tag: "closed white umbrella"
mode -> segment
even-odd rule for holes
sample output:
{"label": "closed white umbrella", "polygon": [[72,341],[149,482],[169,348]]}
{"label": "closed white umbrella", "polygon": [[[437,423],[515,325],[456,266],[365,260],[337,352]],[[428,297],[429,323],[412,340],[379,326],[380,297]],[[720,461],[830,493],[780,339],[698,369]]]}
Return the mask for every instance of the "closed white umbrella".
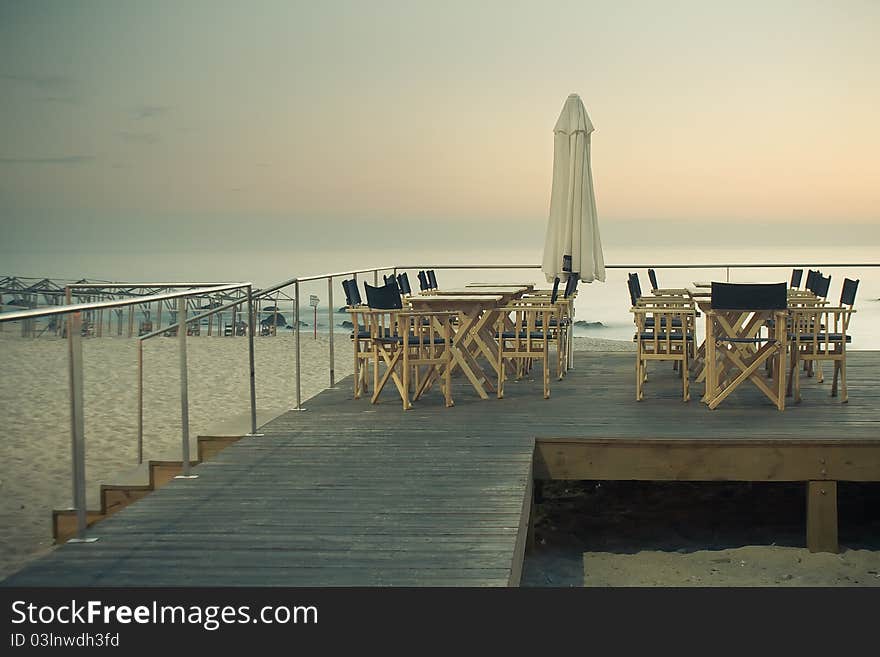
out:
{"label": "closed white umbrella", "polygon": [[569,272],[576,274],[582,282],[605,281],[605,269],[597,217],[590,161],[590,134],[595,131],[580,97],[573,93],[567,99],[554,129],[554,161],[550,211],[545,240],[542,270],[551,283],[557,276],[566,281]]}

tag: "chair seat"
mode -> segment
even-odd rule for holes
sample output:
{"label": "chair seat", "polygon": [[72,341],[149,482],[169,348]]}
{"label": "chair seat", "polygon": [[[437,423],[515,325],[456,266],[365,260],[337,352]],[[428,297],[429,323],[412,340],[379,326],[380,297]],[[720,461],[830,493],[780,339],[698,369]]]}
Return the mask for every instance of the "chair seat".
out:
{"label": "chair seat", "polygon": [[544,336],[543,332],[536,332],[526,333],[522,332],[518,333],[512,331],[508,332],[504,332],[499,336],[504,339],[525,339],[529,338],[533,340],[543,340]]}
{"label": "chair seat", "polygon": [[[561,322],[556,318],[552,318],[549,322],[549,327],[568,326],[572,322],[567,318],[563,318]],[[539,319],[535,320],[535,326],[539,327],[543,326],[543,321]]]}
{"label": "chair seat", "polygon": [[736,338],[721,336],[717,336],[715,341],[722,342],[726,342],[742,344],[758,344],[768,342],[774,342],[777,340],[772,337],[762,337],[758,336],[753,338]]}
{"label": "chair seat", "polygon": [[421,340],[417,337],[413,335],[409,335],[406,339],[400,336],[393,336],[378,339],[381,342],[399,344],[404,344],[405,339],[408,346],[427,346],[432,344],[436,345],[445,344],[446,342],[445,338],[436,337],[432,340],[424,337]]}
{"label": "chair seat", "polygon": [[[655,327],[656,323],[656,317],[645,317],[645,326],[651,328]],[[681,327],[681,319],[678,317],[674,317],[672,320],[672,327]],[[663,325],[666,325],[666,322],[662,322]]]}
{"label": "chair seat", "polygon": [[[360,329],[357,334],[357,339],[362,340],[371,339],[371,334],[370,330],[366,329]],[[391,330],[385,327],[384,332],[385,337],[390,335]],[[353,341],[355,337],[354,331],[349,336]]]}
{"label": "chair seat", "polygon": [[[789,334],[788,339],[793,342],[796,338],[803,342],[813,342],[814,339],[820,342],[844,342],[844,334],[836,333],[829,334],[823,333],[818,334]],[[845,340],[848,344],[852,342],[852,336],[848,334],[845,336]]]}
{"label": "chair seat", "polygon": [[[653,341],[655,338],[661,341],[665,341],[668,335],[664,332],[657,333],[653,332],[644,332],[634,337],[634,341],[637,337],[644,341]],[[669,335],[669,339],[673,341],[682,341],[683,337],[681,332],[673,332]],[[687,341],[693,341],[695,336],[688,334],[686,337]]]}

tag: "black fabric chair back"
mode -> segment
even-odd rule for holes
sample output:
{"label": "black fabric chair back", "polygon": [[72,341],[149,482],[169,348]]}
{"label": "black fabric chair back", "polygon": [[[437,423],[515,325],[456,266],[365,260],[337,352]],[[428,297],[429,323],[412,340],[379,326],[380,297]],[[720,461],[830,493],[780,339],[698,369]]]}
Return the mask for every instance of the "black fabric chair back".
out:
{"label": "black fabric chair back", "polygon": [[434,290],[438,289],[437,281],[434,270],[429,270],[426,272],[428,279],[429,284],[429,288]]}
{"label": "black fabric chair back", "polygon": [[656,290],[660,288],[659,287],[655,271],[653,268],[648,268],[648,276],[651,284],[652,290]]}
{"label": "black fabric chair back", "polygon": [[425,291],[431,289],[428,281],[427,274],[423,270],[418,272],[418,277],[421,291]]}
{"label": "black fabric chair back", "polygon": [[786,283],[754,284],[712,282],[712,295],[711,304],[713,309],[734,310],[785,310],[787,306],[787,287]]}
{"label": "black fabric chair back", "polygon": [[372,286],[365,282],[364,286],[367,298],[367,303],[370,308],[383,310],[396,309],[402,309],[402,301],[396,283],[378,287]]}
{"label": "black fabric chair back", "polygon": [[859,283],[859,279],[853,280],[845,277],[841,293],[840,302],[840,306],[853,306],[855,302],[855,298]]}
{"label": "black fabric chair back", "polygon": [[350,307],[355,305],[351,292],[350,287],[350,281],[343,278],[342,285],[344,290],[346,301],[346,305]]}
{"label": "black fabric chair back", "polygon": [[820,274],[814,278],[814,287],[813,291],[816,296],[825,299],[828,295],[831,281],[831,277],[830,275],[826,277]]}
{"label": "black fabric chair back", "polygon": [[640,285],[640,281],[637,273],[630,273],[629,276],[632,282],[633,286],[633,290],[636,296],[636,300],[642,297],[642,290]]}
{"label": "black fabric chair back", "polygon": [[817,270],[808,270],[805,286],[807,290],[815,293],[814,287],[816,277],[820,275],[820,272]]}
{"label": "black fabric chair back", "polygon": [[401,294],[401,290],[398,284],[397,280],[394,275],[385,276],[385,286],[390,287],[396,291],[399,296]]}
{"label": "black fabric chair back", "polygon": [[571,273],[572,261],[572,255],[564,255],[563,258],[562,271],[566,273]]}
{"label": "black fabric chair back", "polygon": [[408,296],[412,294],[412,290],[409,282],[407,272],[402,272],[404,273],[399,274],[397,278],[399,287],[402,293],[403,294]]}
{"label": "black fabric chair back", "polygon": [[628,274],[627,285],[631,301],[632,307],[636,306],[639,296],[636,291],[634,281],[632,274]]}
{"label": "black fabric chair back", "polygon": [[357,285],[357,281],[354,277],[350,282],[350,289],[354,303],[354,305],[362,305],[363,301]]}
{"label": "black fabric chair back", "polygon": [[557,302],[560,280],[559,276],[555,277],[551,295],[551,304]]}
{"label": "black fabric chair back", "polygon": [[566,299],[573,295],[576,292],[579,279],[579,272],[572,272],[569,276],[566,285],[563,296]]}
{"label": "black fabric chair back", "polygon": [[791,278],[790,287],[794,289],[800,288],[801,283],[803,276],[803,269],[793,269]]}

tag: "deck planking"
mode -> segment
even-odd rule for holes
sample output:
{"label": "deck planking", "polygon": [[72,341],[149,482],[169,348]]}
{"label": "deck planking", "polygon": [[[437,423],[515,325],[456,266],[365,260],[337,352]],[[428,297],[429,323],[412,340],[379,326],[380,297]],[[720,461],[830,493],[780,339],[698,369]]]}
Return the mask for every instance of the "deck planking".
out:
{"label": "deck planking", "polygon": [[829,396],[830,384],[802,378],[804,402],[780,412],[749,383],[713,412],[697,401],[681,402],[679,380],[666,363],[652,366],[643,402],[634,401],[634,354],[577,353],[576,367],[562,382],[552,381],[550,401],[542,399],[539,380],[507,383],[505,399],[481,401],[465,382],[455,382],[455,408],[445,410],[439,391],[433,391],[405,413],[389,386],[378,405],[352,399],[351,378],[305,402],[306,412],[287,412],[261,428],[262,437],[244,438],[197,467],[198,480],[176,480],[88,530],[100,540],[90,544],[64,544],[3,581],[6,586],[387,586],[502,586],[518,583],[528,510],[535,439],[647,441],[677,439],[710,443],[726,440],[857,441],[880,445],[880,392],[876,383],[879,352],[851,352],[848,364],[850,402],[844,405]]}

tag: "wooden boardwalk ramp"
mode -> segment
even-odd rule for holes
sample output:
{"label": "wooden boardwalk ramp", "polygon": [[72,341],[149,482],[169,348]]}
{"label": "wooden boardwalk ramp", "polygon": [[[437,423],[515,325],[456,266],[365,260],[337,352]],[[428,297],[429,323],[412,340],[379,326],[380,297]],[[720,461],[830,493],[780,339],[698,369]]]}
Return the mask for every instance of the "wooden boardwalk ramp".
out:
{"label": "wooden boardwalk ramp", "polygon": [[467,385],[456,384],[455,408],[445,409],[439,391],[432,391],[411,410],[402,412],[399,399],[386,390],[379,405],[352,399],[350,378],[305,403],[305,412],[288,412],[262,427],[263,437],[244,438],[195,468],[198,480],[175,480],[88,530],[97,543],[64,545],[9,577],[2,584],[28,586],[214,586],[233,585],[350,586],[402,585],[501,586],[519,584],[534,479],[592,479],[804,481],[810,549],[837,550],[836,481],[880,481],[880,386],[876,384],[880,352],[852,352],[849,357],[849,403],[844,405],[829,396],[830,383],[804,382],[804,402],[780,412],[755,388],[743,387],[714,412],[695,399],[685,405],[680,398],[680,381],[670,367],[653,367],[643,402],[634,401],[634,354],[578,354],[577,367],[563,382],[553,382],[551,400],[542,399],[540,382],[508,383],[504,400],[480,400]]}
{"label": "wooden boardwalk ramp", "polygon": [[193,470],[200,478],[174,481],[88,530],[100,540],[91,544],[66,544],[7,579],[4,585],[87,586],[212,586],[235,585],[344,586],[405,585],[502,586],[518,584],[524,546],[521,529],[529,509],[533,440],[521,437],[505,440],[483,435],[485,426],[469,422],[489,404],[475,398],[470,411],[465,407],[446,410],[435,403],[404,413],[390,395],[379,405],[353,400],[348,380],[308,401],[306,412],[290,412],[262,427],[263,437],[244,438]]}

